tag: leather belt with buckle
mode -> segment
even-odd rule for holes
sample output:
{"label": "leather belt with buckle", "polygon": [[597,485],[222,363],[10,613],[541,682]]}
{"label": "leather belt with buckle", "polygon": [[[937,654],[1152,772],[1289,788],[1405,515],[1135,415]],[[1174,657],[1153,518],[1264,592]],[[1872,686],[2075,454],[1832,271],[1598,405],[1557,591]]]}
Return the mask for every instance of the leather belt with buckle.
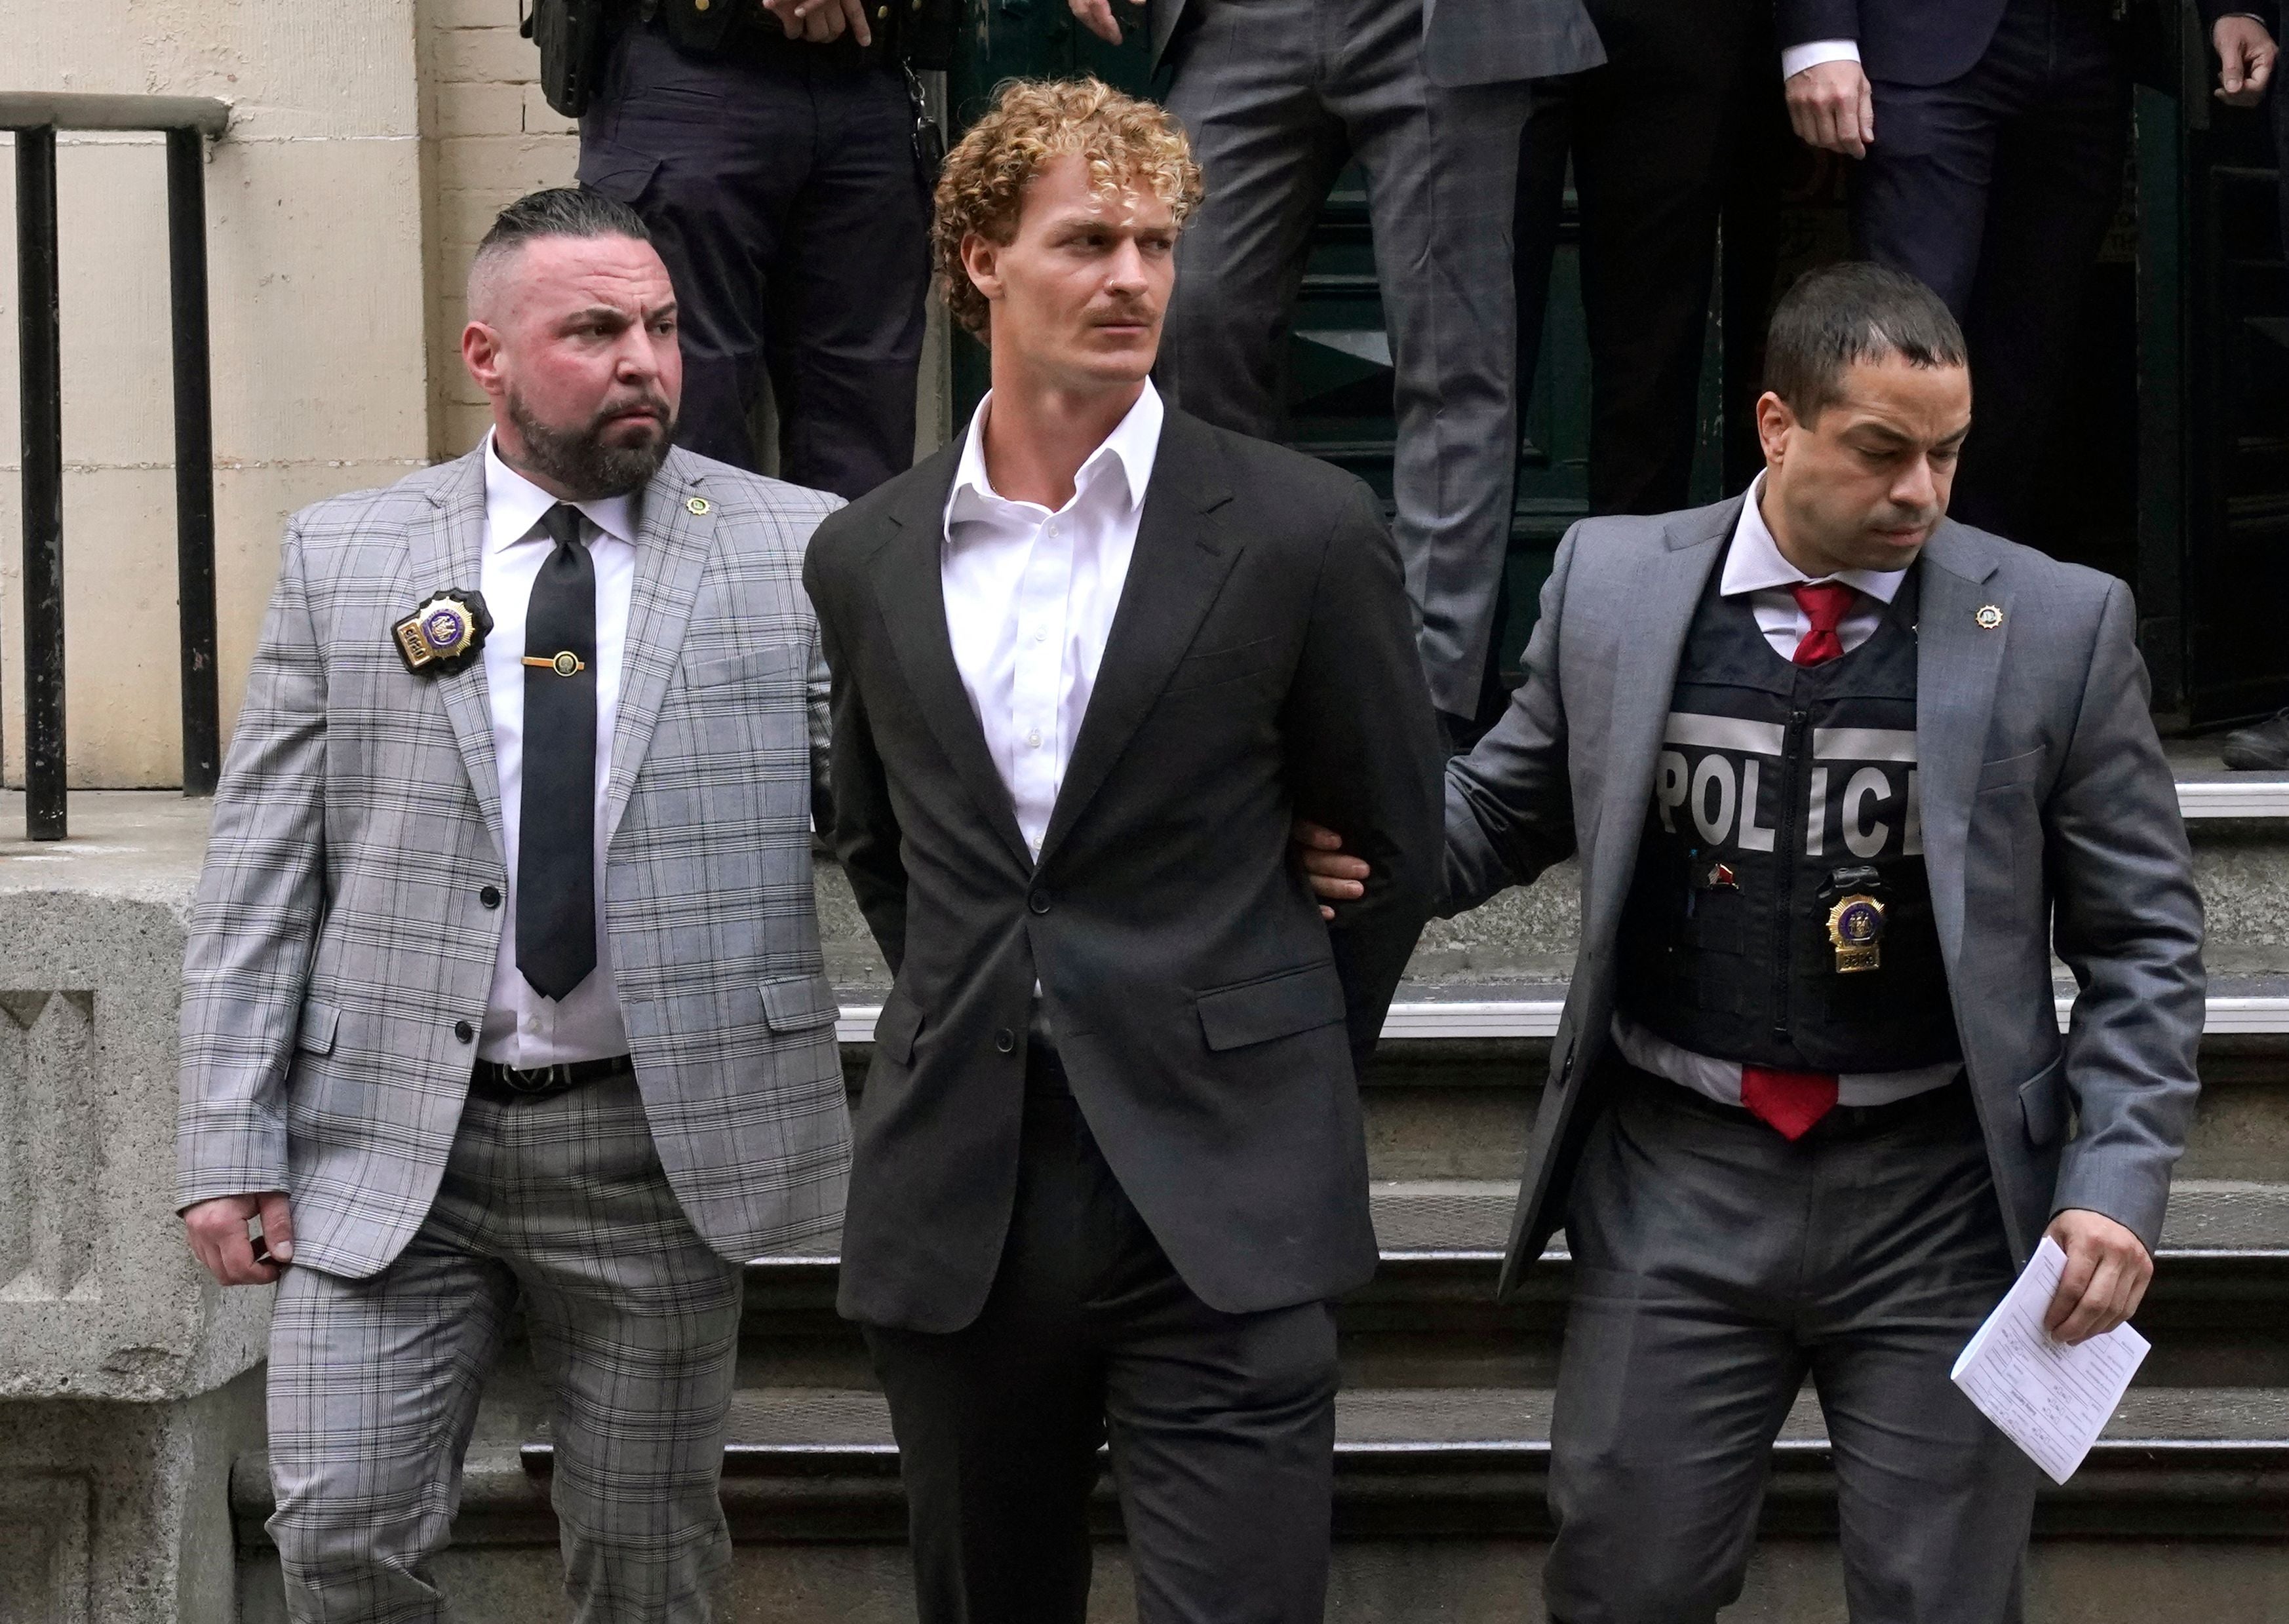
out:
{"label": "leather belt with buckle", "polygon": [[495,1101],[513,1103],[559,1095],[591,1083],[632,1075],[634,1069],[630,1056],[619,1056],[527,1069],[514,1068],[497,1063],[479,1061],[473,1069],[471,1093]]}

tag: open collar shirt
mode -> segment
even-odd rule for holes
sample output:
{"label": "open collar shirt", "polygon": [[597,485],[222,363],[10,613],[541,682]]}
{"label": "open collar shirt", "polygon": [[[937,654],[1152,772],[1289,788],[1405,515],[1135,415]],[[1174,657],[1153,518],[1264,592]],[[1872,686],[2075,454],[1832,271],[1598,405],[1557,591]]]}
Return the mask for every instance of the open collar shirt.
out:
{"label": "open collar shirt", "polygon": [[989,393],[973,417],[945,511],[941,584],[954,662],[1029,849],[1037,859],[1089,704],[1130,565],[1166,411],[1149,379],[1134,405],[1078,472],[1073,498],[1057,510],[996,493],[985,464],[984,434],[993,400]]}

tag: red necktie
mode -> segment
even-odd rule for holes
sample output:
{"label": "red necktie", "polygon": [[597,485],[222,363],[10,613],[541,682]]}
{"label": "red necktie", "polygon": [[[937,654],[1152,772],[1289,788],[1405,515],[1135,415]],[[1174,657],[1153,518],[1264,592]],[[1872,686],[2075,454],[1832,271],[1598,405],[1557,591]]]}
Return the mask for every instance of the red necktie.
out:
{"label": "red necktie", "polygon": [[1845,651],[1838,634],[1840,622],[1858,595],[1855,588],[1835,581],[1798,583],[1790,589],[1808,617],[1809,627],[1792,656],[1792,662],[1798,666],[1814,666],[1841,657]]}
{"label": "red necktie", "polygon": [[[1785,1070],[1743,1064],[1741,1097],[1745,1109],[1792,1142],[1799,1138],[1838,1104],[1838,1079],[1835,1074]],[[1836,581],[1798,583],[1791,588],[1810,625],[1791,657],[1797,666],[1815,666],[1841,657],[1844,651],[1838,633],[1840,623],[1858,595],[1854,588]]]}
{"label": "red necktie", "polygon": [[1838,1104],[1838,1079],[1835,1074],[1781,1070],[1744,1063],[1742,1079],[1742,1102],[1744,1108],[1792,1142],[1799,1138]]}

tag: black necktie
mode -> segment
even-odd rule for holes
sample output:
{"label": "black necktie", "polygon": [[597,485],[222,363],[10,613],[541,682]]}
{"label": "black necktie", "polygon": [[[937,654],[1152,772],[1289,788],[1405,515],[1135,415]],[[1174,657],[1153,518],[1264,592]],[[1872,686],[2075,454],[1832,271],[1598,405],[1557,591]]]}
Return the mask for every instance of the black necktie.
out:
{"label": "black necktie", "polygon": [[559,502],[544,514],[540,524],[556,545],[533,584],[527,613],[520,844],[516,888],[517,966],[530,984],[550,999],[562,999],[594,968],[594,831],[597,723],[594,573],[577,509]]}

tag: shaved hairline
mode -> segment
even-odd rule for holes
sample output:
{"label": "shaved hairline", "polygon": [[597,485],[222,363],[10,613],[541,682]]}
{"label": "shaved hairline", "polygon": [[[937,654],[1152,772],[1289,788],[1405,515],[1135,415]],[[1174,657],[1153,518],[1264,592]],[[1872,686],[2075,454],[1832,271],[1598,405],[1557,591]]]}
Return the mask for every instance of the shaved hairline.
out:
{"label": "shaved hairline", "polygon": [[507,297],[511,268],[522,251],[541,242],[573,240],[592,241],[618,240],[652,247],[649,240],[621,233],[544,233],[481,245],[471,262],[465,286],[465,301],[468,319],[498,327],[501,304]]}

